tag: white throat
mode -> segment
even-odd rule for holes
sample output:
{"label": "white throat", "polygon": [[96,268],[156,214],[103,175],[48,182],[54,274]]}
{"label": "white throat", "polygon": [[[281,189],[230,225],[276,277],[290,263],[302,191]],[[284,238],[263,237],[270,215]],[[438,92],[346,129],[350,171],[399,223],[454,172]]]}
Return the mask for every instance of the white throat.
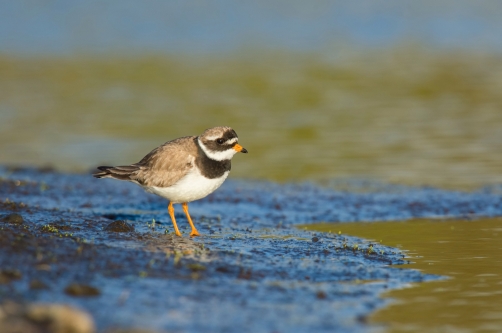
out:
{"label": "white throat", "polygon": [[218,161],[229,160],[238,152],[232,148],[222,151],[215,152],[211,151],[203,144],[199,138],[198,137],[198,142],[200,146],[203,151],[209,158]]}

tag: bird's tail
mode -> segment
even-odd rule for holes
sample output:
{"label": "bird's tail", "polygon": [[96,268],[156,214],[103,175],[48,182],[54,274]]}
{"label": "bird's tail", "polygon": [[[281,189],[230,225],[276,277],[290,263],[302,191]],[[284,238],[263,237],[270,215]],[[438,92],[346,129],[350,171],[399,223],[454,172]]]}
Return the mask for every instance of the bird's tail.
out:
{"label": "bird's tail", "polygon": [[116,167],[108,166],[100,166],[96,168],[101,171],[92,174],[96,178],[112,178],[120,180],[132,181],[134,179],[130,178],[139,170],[139,167],[134,165],[130,165],[128,166],[114,166]]}

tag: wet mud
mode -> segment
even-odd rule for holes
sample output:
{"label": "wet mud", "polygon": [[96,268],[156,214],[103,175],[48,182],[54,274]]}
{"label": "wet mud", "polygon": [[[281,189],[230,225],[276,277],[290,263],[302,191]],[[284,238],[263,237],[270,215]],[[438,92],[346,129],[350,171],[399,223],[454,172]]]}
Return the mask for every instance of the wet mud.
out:
{"label": "wet mud", "polygon": [[94,179],[89,175],[64,174],[49,170],[3,167],[0,171],[0,301],[26,306],[40,303],[63,304],[77,308],[90,314],[99,332],[134,328],[156,332],[362,332],[379,329],[366,322],[367,316],[387,303],[380,296],[383,291],[404,286],[408,283],[441,278],[410,269],[395,269],[392,265],[405,263],[404,255],[397,249],[338,234],[336,229],[331,233],[318,233],[300,229],[297,225],[329,221],[368,221],[401,219],[415,217],[464,217],[502,215],[502,191],[495,187],[467,193],[425,188],[413,188],[384,185],[349,189],[324,188],[311,184],[277,184],[247,181],[228,181],[217,192],[202,200],[190,204],[190,212],[202,237],[188,238],[189,226],[180,207],[175,206],[177,220],[184,238],[175,237],[167,211],[167,202],[142,190],[133,184]]}

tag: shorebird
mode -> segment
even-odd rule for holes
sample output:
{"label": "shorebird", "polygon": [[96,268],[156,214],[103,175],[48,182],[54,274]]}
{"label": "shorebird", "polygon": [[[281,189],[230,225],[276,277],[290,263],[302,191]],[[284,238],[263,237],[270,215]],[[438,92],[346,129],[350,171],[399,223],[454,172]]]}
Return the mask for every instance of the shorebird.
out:
{"label": "shorebird", "polygon": [[98,166],[99,171],[92,175],[97,178],[110,178],[128,181],[138,184],[148,192],[158,195],[169,200],[168,210],[177,236],[182,236],[175,220],[173,204],[181,203],[191,228],[190,236],[200,236],[188,212],[188,203],[205,197],[220,187],[227,177],[231,169],[231,159],[238,152],[247,153],[247,150],[238,144],[238,136],[232,128],[220,126],[208,129],[198,136],[189,136],[176,139],[167,142],[153,150],[137,163],[124,166]]}

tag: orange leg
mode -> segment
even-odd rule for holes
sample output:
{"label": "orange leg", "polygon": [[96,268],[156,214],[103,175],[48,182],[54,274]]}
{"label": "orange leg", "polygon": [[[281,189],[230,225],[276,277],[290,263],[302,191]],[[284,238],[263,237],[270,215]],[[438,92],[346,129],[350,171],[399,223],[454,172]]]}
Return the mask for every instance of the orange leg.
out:
{"label": "orange leg", "polygon": [[187,203],[183,203],[182,206],[185,213],[187,217],[189,223],[192,229],[190,235],[191,237],[196,236],[200,236],[200,235],[194,225],[188,211],[188,205]]}
{"label": "orange leg", "polygon": [[168,211],[172,221],[175,231],[176,235],[181,237],[182,235],[179,230],[177,226],[174,214],[174,209],[171,201],[168,206]]}

